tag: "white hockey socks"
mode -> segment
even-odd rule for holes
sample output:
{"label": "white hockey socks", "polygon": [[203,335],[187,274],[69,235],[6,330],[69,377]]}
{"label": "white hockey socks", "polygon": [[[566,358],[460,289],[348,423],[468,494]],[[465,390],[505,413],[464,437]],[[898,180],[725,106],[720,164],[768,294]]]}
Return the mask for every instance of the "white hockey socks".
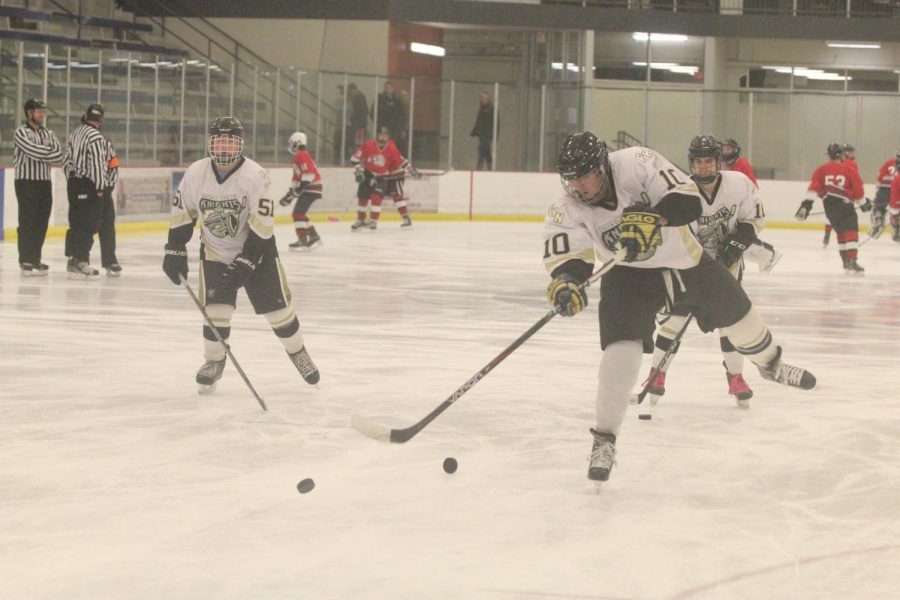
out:
{"label": "white hockey socks", "polygon": [[286,308],[267,313],[264,316],[281,342],[285,349],[290,354],[294,354],[303,348],[304,344],[303,336],[300,332],[299,321],[292,306]]}
{"label": "white hockey socks", "polygon": [[772,337],[764,321],[755,308],[751,307],[747,314],[735,324],[721,329],[721,333],[727,336],[737,351],[748,358],[757,366],[766,366],[778,355],[778,347],[772,343]]}
{"label": "white hockey socks", "polygon": [[609,432],[617,435],[625,416],[633,388],[637,382],[643,353],[643,346],[640,341],[631,340],[611,343],[604,351],[600,363],[598,375],[598,386],[596,398],[596,431]]}

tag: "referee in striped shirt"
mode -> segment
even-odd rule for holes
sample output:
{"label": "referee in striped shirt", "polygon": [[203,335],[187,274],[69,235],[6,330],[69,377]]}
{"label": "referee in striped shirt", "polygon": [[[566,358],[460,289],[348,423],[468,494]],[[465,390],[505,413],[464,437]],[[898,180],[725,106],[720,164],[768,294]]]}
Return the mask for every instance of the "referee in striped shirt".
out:
{"label": "referee in striped shirt", "polygon": [[93,245],[93,236],[100,231],[104,194],[112,179],[109,168],[110,161],[114,158],[112,147],[100,132],[104,116],[103,105],[94,102],[87,109],[81,120],[82,124],[72,132],[69,138],[66,158],[63,167],[67,177],[67,192],[69,204],[69,229],[66,234],[66,255],[70,258],[67,267],[68,276],[73,279],[96,279],[100,273],[90,266],[90,252]]}
{"label": "referee in striped shirt", "polygon": [[51,165],[62,162],[63,155],[61,146],[54,133],[44,127],[47,105],[39,99],[28,99],[24,105],[26,122],[14,131],[14,143],[15,189],[18,205],[18,219],[17,240],[20,269],[24,276],[47,275],[49,267],[42,262],[42,249],[46,236],[52,205]]}

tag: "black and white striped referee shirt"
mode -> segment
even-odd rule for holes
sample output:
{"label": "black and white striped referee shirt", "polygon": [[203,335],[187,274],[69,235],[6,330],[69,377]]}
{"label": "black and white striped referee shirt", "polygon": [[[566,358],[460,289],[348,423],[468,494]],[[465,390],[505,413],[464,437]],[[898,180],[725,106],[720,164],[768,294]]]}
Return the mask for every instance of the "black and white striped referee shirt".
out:
{"label": "black and white striped referee shirt", "polygon": [[67,178],[75,177],[86,178],[92,181],[98,191],[111,186],[111,178],[108,169],[109,162],[113,157],[112,147],[96,127],[88,123],[84,123],[73,131],[68,141],[66,157],[63,166]]}
{"label": "black and white striped referee shirt", "polygon": [[35,130],[26,123],[17,128],[14,133],[14,149],[13,153],[15,170],[15,179],[45,181],[50,181],[51,165],[63,162],[63,151],[58,140],[52,131],[42,126]]}

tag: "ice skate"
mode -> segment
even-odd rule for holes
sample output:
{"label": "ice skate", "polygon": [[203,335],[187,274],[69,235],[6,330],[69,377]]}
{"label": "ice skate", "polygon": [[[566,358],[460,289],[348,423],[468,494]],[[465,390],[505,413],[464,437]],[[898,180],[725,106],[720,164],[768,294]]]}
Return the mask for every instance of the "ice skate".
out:
{"label": "ice skate", "polygon": [[846,275],[863,275],[865,271],[863,267],[858,264],[856,259],[844,259],[843,264],[844,271]]}
{"label": "ice skate", "polygon": [[122,269],[120,265],[116,261],[104,267],[106,271],[108,277],[115,277],[113,278],[121,277]]}
{"label": "ice skate", "polygon": [[378,225],[378,221],[370,219],[366,222],[366,226],[367,226],[369,230],[376,230]]}
{"label": "ice skate", "polygon": [[832,231],[826,230],[824,234],[822,242],[823,248],[827,248],[830,242],[831,232]]}
{"label": "ice skate", "polygon": [[616,435],[609,433],[601,433],[592,428],[590,430],[593,437],[593,442],[588,473],[588,479],[597,482],[604,482],[608,480],[612,468],[615,463],[616,451],[615,445],[616,439]]}
{"label": "ice skate", "polygon": [[49,266],[41,262],[37,262],[39,263],[33,265],[34,273],[37,276],[47,276],[49,272]]}
{"label": "ice skate", "polygon": [[816,379],[813,374],[801,368],[784,363],[781,359],[782,349],[779,345],[776,356],[771,362],[764,366],[757,365],[762,378],[788,386],[794,387],[798,387],[805,390],[813,389],[816,385]]}
{"label": "ice skate", "polygon": [[[657,371],[650,384],[646,398],[649,402],[651,406],[656,406],[659,400],[665,393],[665,385],[666,373],[661,371]],[[653,374],[653,369],[647,379],[642,383],[646,386],[648,382]]]}
{"label": "ice skate", "polygon": [[99,276],[99,272],[91,267],[89,263],[85,261],[77,261],[73,258],[67,262],[67,277],[70,279],[93,280],[97,279]]}
{"label": "ice skate", "polygon": [[287,353],[292,362],[306,382],[311,385],[316,385],[320,379],[320,374],[304,346],[301,350],[293,354]]}
{"label": "ice skate", "polygon": [[402,215],[402,221],[400,227],[403,228],[408,228],[412,226],[412,222],[410,216],[408,215]]}
{"label": "ice skate", "polygon": [[322,245],[322,242],[320,237],[315,231],[307,236],[305,236],[298,241],[299,246],[295,247],[295,243],[290,245],[291,249],[306,252],[310,252],[315,248]]}
{"label": "ice skate", "polygon": [[728,393],[735,398],[736,403],[739,408],[745,409],[749,408],[749,401],[753,395],[752,390],[740,373],[734,374],[729,373],[726,366],[726,377],[729,386]]}
{"label": "ice skate", "polygon": [[19,263],[20,271],[22,276],[27,277],[31,277],[39,275],[39,274],[31,263]]}
{"label": "ice skate", "polygon": [[362,220],[358,219],[351,224],[351,230],[355,232],[363,229],[367,227],[367,222]]}
{"label": "ice skate", "polygon": [[900,226],[896,225],[892,225],[892,232],[891,236],[893,241],[900,243]]}
{"label": "ice skate", "polygon": [[205,395],[214,392],[216,388],[217,382],[221,377],[225,367],[226,359],[224,358],[218,361],[207,360],[204,364],[198,371],[196,375],[196,381],[198,385],[198,393]]}

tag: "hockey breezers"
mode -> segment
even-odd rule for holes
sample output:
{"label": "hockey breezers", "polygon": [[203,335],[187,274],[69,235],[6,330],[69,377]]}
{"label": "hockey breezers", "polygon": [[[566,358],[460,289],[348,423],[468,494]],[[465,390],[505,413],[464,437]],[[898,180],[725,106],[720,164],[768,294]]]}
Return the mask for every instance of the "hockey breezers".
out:
{"label": "hockey breezers", "polygon": [[204,319],[216,338],[223,346],[226,354],[248,387],[263,410],[267,412],[267,407],[264,401],[258,394],[232,353],[229,344],[223,339],[214,325],[209,315],[184,276],[179,273],[179,278],[192,299],[202,314]]}
{"label": "hockey breezers", "polygon": [[[361,433],[376,440],[395,443],[404,443],[410,440],[447,409],[538,331],[554,318],[558,313],[558,309],[553,308],[511,344],[494,358],[484,367],[458,388],[445,400],[418,422],[406,428],[394,429],[355,413],[351,419],[351,425]],[[582,289],[586,288],[598,280],[614,266],[620,260],[616,257],[606,262],[581,285]]]}

